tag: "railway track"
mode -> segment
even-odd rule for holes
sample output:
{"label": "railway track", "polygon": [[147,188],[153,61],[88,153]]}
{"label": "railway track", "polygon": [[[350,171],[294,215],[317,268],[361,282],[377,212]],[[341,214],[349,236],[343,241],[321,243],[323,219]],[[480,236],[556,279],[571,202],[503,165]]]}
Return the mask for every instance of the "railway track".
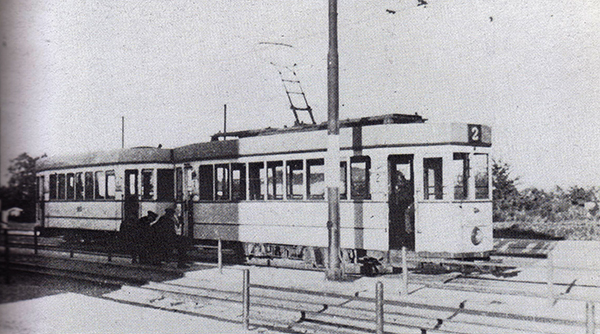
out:
{"label": "railway track", "polygon": [[[231,322],[242,323],[242,297],[240,280],[232,282],[225,275],[214,279],[202,279],[184,276],[184,272],[174,268],[131,265],[128,256],[114,253],[112,262],[108,263],[106,255],[93,250],[78,249],[76,258],[67,257],[68,249],[62,248],[57,240],[41,238],[38,245],[45,255],[13,254],[10,269],[79,279],[105,284],[123,286],[120,290],[109,293],[104,298],[119,302],[201,316]],[[504,308],[482,307],[462,302],[443,302],[427,300],[416,297],[421,291],[434,290],[452,295],[466,293],[515,297],[524,300],[541,302],[542,307],[548,306],[543,300],[547,290],[546,281],[518,281],[495,277],[467,276],[455,273],[428,275],[412,272],[409,277],[410,295],[401,297],[386,295],[385,304],[384,329],[386,333],[586,333],[586,320],[584,316],[564,317],[555,314],[545,315],[524,314],[508,311]],[[250,324],[285,332],[318,333],[375,333],[375,298],[373,292],[338,289],[321,290],[287,285],[265,284],[264,280],[251,284],[250,295],[251,301]],[[586,296],[600,296],[598,286],[570,282],[554,284],[557,297]],[[25,238],[9,243],[10,247],[26,251],[33,246]],[[197,271],[209,271],[214,264],[208,265],[196,264]]]}
{"label": "railway track", "polygon": [[[356,292],[351,289],[332,289],[327,291],[270,284],[255,283],[250,285],[250,323],[255,326],[265,326],[285,331],[308,333],[375,333],[375,299],[371,291]],[[386,294],[385,304],[384,329],[387,333],[585,333],[585,322],[580,319],[571,319],[564,317],[526,315],[503,311],[493,311],[463,302],[452,306],[442,302],[434,303],[413,297],[397,298]],[[105,298],[133,304],[208,317],[225,321],[242,323],[242,285],[230,280],[231,276],[239,276],[230,272],[219,279],[209,279],[190,276],[169,282],[153,283],[137,287],[125,286],[121,290],[106,294]]]}

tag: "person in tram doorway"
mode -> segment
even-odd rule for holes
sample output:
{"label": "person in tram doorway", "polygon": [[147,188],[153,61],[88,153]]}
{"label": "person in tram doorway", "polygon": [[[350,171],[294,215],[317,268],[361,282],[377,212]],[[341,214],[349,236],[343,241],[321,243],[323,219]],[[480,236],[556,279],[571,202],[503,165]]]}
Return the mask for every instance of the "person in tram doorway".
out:
{"label": "person in tram doorway", "polygon": [[136,253],[139,263],[144,264],[151,264],[151,251],[152,243],[151,226],[156,222],[158,218],[158,214],[152,211],[148,211],[147,215],[139,219],[137,223],[137,237],[135,241]]}
{"label": "person in tram doorway", "polygon": [[187,243],[182,233],[178,234],[177,232],[182,230],[182,225],[175,214],[176,210],[171,208],[167,208],[164,215],[160,217],[158,221],[152,226],[152,234],[154,237],[154,249],[157,255],[154,263],[157,264],[163,261],[168,262],[174,250],[177,250],[178,256],[178,268],[187,268],[186,262]]}
{"label": "person in tram doorway", "polygon": [[175,238],[175,222],[176,224],[175,210],[171,208],[167,208],[164,214],[159,218],[157,222],[151,225],[152,246],[151,247],[153,255],[153,264],[159,264],[163,261],[168,262],[173,249]]}
{"label": "person in tram doorway", "polygon": [[175,230],[174,247],[177,252],[178,268],[189,268],[189,265],[185,262],[187,262],[187,253],[190,243],[183,230],[183,218],[181,215],[182,210],[180,205],[178,205],[175,210]]}

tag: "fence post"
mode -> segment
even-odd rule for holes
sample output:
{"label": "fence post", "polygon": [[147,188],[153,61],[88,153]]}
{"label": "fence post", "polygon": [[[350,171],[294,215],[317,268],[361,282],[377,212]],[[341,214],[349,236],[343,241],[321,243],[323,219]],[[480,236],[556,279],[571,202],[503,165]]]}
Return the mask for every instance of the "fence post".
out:
{"label": "fence post", "polygon": [[218,265],[219,271],[222,275],[223,260],[222,257],[222,241],[219,237],[218,242],[217,252],[218,260]]}
{"label": "fence post", "polygon": [[552,252],[549,252],[547,256],[547,283],[548,295],[550,306],[554,302],[553,271],[553,261]]}
{"label": "fence post", "polygon": [[384,309],[383,286],[383,282],[377,282],[376,285],[376,334],[384,334]]}
{"label": "fence post", "polygon": [[407,294],[408,296],[408,277],[407,258],[407,253],[406,248],[404,245],[402,248],[402,276],[403,278],[401,294],[406,296]]}
{"label": "fence post", "polygon": [[590,301],[586,301],[586,334],[594,334],[595,332],[595,306],[594,302]]}
{"label": "fence post", "polygon": [[243,288],[242,292],[243,298],[243,325],[245,330],[249,330],[249,322],[250,300],[250,276],[249,269],[243,269]]}
{"label": "fence post", "polygon": [[3,232],[4,236],[5,256],[5,282],[6,284],[10,284],[11,280],[10,265],[10,253],[9,238],[8,229],[4,229]]}
{"label": "fence post", "polygon": [[33,230],[34,236],[34,254],[37,255],[38,253],[38,226],[35,226]]}

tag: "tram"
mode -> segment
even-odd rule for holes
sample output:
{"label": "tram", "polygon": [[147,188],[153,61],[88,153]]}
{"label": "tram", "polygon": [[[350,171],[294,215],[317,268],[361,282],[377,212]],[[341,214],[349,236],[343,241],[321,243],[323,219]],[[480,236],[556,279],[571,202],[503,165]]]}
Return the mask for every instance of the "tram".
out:
{"label": "tram", "polygon": [[[62,157],[49,157],[41,160],[37,167],[38,193],[37,218],[43,229],[57,233],[117,233],[124,221],[142,216],[150,210],[161,214],[167,207],[176,208],[184,225],[184,233],[199,244],[219,240],[237,245],[247,259],[286,259],[298,261],[307,267],[327,266],[328,231],[327,227],[328,207],[325,181],[326,123],[313,125],[301,125],[280,129],[270,128],[214,134],[210,141],[173,148],[140,147]],[[492,199],[490,166],[491,128],[480,124],[452,123],[429,123],[419,115],[388,114],[340,121],[340,214],[341,258],[347,266],[369,259],[393,266],[401,248],[405,247],[423,256],[450,258],[486,258],[492,250]]]}

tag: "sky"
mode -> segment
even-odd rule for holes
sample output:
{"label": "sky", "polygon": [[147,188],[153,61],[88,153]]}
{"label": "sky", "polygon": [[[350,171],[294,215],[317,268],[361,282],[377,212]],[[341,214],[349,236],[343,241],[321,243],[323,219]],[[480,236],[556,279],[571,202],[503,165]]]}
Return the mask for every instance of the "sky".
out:
{"label": "sky", "polygon": [[[209,140],[210,135],[223,129],[223,109],[227,104],[227,131],[293,125],[294,119],[278,71],[294,70],[318,123],[327,120],[327,98],[328,1],[286,0],[206,0],[82,1],[2,0],[0,5],[0,172],[4,184],[9,161],[24,151],[32,156],[65,154],[121,148],[121,117],[125,117],[125,147],[152,146],[174,147]],[[340,119],[395,113],[418,114],[435,123],[454,122],[482,123],[492,126],[494,158],[508,163],[521,188],[532,186],[543,188],[600,185],[600,2],[593,0],[428,0],[424,7],[415,0],[338,1],[339,39]]]}

